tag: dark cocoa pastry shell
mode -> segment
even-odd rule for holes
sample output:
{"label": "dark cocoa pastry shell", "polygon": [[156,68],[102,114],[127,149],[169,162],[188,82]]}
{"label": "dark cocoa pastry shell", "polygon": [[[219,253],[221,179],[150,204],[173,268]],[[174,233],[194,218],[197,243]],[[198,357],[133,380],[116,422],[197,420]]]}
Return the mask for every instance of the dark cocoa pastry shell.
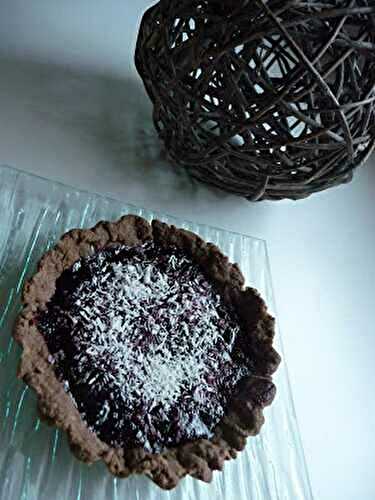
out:
{"label": "dark cocoa pastry shell", "polygon": [[[115,222],[100,222],[91,229],[75,229],[66,233],[52,250],[46,253],[39,263],[37,272],[25,285],[23,292],[23,309],[14,328],[14,337],[23,349],[18,374],[37,393],[39,413],[45,421],[66,431],[72,451],[77,458],[89,464],[103,459],[112,475],[126,477],[134,473],[145,474],[163,489],[173,489],[186,474],[207,482],[211,480],[213,471],[222,469],[225,461],[236,457],[237,452],[245,447],[247,437],[256,435],[264,422],[263,408],[271,403],[275,394],[275,387],[271,379],[280,362],[280,357],[272,346],[274,334],[274,319],[268,314],[266,305],[256,290],[244,287],[244,279],[237,265],[231,264],[215,245],[207,243],[195,234],[154,220],[151,225],[141,217],[128,215]],[[234,307],[249,338],[249,350],[254,361],[255,371],[253,375],[241,381],[225,415],[216,427],[212,439],[201,439],[169,449],[160,454],[147,453],[142,448],[127,450],[112,447],[103,442],[85,424],[71,398],[56,377],[53,367],[49,361],[49,353],[45,340],[37,328],[36,315],[40,310],[44,310],[55,291],[56,281],[63,271],[69,268],[79,259],[107,246],[121,244],[136,246],[153,239],[158,244],[165,247],[173,245],[183,250],[204,269],[206,274],[217,286],[225,301]]]}

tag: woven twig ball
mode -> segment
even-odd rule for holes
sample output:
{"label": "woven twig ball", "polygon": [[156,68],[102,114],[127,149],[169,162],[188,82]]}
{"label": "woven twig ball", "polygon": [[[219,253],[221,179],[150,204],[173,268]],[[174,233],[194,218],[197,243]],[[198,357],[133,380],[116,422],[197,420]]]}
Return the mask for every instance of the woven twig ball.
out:
{"label": "woven twig ball", "polygon": [[351,180],[353,169],[361,164],[373,150],[375,139],[375,6],[372,0],[208,0],[162,0],[144,14],[136,47],[136,65],[154,105],[154,123],[172,162],[185,167],[199,179],[252,200],[289,198],[298,199],[319,191]]}

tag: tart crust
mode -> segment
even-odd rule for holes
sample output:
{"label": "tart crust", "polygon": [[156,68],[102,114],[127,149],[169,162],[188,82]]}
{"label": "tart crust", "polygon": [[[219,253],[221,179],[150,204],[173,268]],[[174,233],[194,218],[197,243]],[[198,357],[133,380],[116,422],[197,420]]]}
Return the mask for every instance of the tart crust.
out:
{"label": "tart crust", "polygon": [[[266,304],[254,288],[244,288],[244,279],[238,266],[229,262],[216,246],[205,241],[195,234],[155,220],[150,225],[144,218],[128,214],[116,222],[100,222],[92,229],[74,229],[64,235],[53,249],[45,254],[39,263],[37,272],[25,285],[23,292],[23,309],[16,323],[13,335],[23,349],[17,375],[36,391],[38,398],[38,410],[43,420],[64,430],[67,434],[71,450],[77,458],[89,464],[103,459],[112,475],[126,477],[134,473],[145,474],[163,489],[172,489],[187,474],[206,482],[211,482],[213,470],[221,470],[225,461],[236,457],[237,453],[245,448],[247,437],[257,435],[264,422],[263,409],[273,401],[276,389],[271,379],[280,362],[280,356],[272,346],[274,335],[274,320],[267,311]],[[43,336],[37,329],[36,314],[45,308],[54,294],[58,277],[82,257],[86,257],[105,247],[121,244],[136,246],[153,239],[159,246],[168,247],[173,245],[183,250],[195,262],[200,265],[209,279],[216,285],[224,300],[234,308],[248,337],[249,347],[255,368],[254,373],[240,382],[225,415],[214,429],[213,437],[209,439],[200,439],[168,449],[161,454],[149,453],[141,448],[127,450],[112,447],[102,441],[86,425],[71,398],[57,378],[50,362],[50,354]]]}

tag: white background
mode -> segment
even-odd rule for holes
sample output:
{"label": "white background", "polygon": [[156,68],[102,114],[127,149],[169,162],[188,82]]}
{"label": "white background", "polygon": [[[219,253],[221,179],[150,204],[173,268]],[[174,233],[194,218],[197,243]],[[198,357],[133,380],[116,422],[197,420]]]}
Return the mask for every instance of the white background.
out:
{"label": "white background", "polygon": [[173,169],[160,155],[150,119],[150,105],[131,61],[141,13],[150,2],[138,0],[136,7],[130,0],[97,2],[85,0],[0,0],[0,162],[143,206],[158,209],[190,219],[264,238],[268,243],[279,314],[296,407],[315,498],[323,500],[375,499],[375,409],[373,361],[375,352],[374,314],[375,310],[375,158],[359,170],[352,184],[322,193],[304,201],[251,204],[243,200],[192,182],[183,172]]}

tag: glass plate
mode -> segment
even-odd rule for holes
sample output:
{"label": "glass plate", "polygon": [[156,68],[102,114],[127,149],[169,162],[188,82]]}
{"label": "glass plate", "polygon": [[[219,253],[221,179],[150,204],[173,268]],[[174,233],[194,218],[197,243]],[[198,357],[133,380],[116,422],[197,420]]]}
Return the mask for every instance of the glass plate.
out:
{"label": "glass plate", "polygon": [[[20,296],[24,281],[33,273],[37,262],[44,252],[54,244],[65,231],[75,227],[90,227],[101,219],[113,220],[126,213],[138,214],[149,220],[157,218],[198,233],[205,239],[218,245],[231,259],[239,264],[248,284],[258,289],[268,303],[271,313],[275,312],[270,273],[265,241],[182,220],[163,214],[149,211],[33,176],[9,167],[0,167],[0,451],[0,500],[103,499],[155,500],[159,499],[230,500],[311,500],[312,496],[284,360],[275,377],[278,391],[274,404],[265,410],[266,422],[259,437],[249,439],[247,447],[237,460],[226,463],[223,473],[215,472],[213,482],[207,485],[189,477],[182,480],[178,488],[170,492],[164,492],[145,477],[132,477],[128,479],[114,479],[100,463],[90,467],[77,461],[70,453],[65,436],[59,431],[42,424],[37,416],[35,396],[29,388],[15,377],[20,351],[10,335],[15,318],[20,309]],[[282,353],[281,336],[277,331],[276,349]]]}

